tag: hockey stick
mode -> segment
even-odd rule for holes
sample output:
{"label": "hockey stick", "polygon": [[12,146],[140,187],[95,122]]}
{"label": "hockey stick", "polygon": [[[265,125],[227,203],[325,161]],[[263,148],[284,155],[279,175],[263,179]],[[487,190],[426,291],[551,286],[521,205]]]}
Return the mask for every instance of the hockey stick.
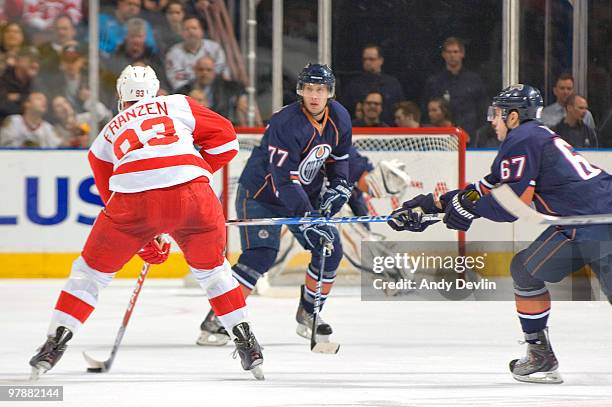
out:
{"label": "hockey stick", "polygon": [[580,215],[561,217],[542,214],[533,209],[522,201],[507,184],[503,184],[491,190],[494,199],[509,213],[519,219],[528,221],[536,224],[549,225],[564,225],[568,226],[573,225],[606,224],[612,224],[612,214]]}
{"label": "hockey stick", "polygon": [[325,263],[325,257],[327,250],[331,250],[325,245],[323,245],[321,256],[321,261],[319,271],[317,278],[314,307],[310,346],[312,352],[318,353],[333,354],[338,353],[340,345],[332,342],[317,342],[316,337],[317,325],[321,302],[322,279]]}
{"label": "hockey stick", "polygon": [[[388,221],[392,217],[389,215],[385,216],[363,216],[341,217],[332,218],[320,217],[300,217],[278,218],[244,219],[226,220],[226,226],[253,226],[276,225],[314,224],[334,224],[357,223],[383,223]],[[425,214],[422,218],[422,222],[429,221],[441,221],[437,214]]]}
{"label": "hockey stick", "polygon": [[136,302],[143,285],[148,272],[150,268],[150,263],[145,262],[139,276],[135,287],[130,299],[120,327],[117,335],[109,358],[104,361],[99,361],[90,357],[86,352],[82,352],[84,357],[89,366],[86,372],[97,373],[101,373],[108,372],[112,365],[124,335]]}

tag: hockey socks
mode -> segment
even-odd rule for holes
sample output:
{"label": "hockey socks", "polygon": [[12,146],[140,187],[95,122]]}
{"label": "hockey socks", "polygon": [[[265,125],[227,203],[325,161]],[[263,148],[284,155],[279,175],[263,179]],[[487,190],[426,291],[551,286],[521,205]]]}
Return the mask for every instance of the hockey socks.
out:
{"label": "hockey socks", "polygon": [[224,263],[210,270],[205,270],[190,268],[196,279],[207,295],[212,308],[221,323],[228,332],[232,332],[232,328],[236,325],[247,320],[247,311],[245,299],[237,280],[232,276],[232,272],[228,261],[224,259]]}
{"label": "hockey socks", "polygon": [[65,326],[75,333],[88,318],[95,308],[97,304],[99,290],[106,287],[113,278],[115,273],[106,273],[100,272],[89,267],[83,258],[79,257],[73,263],[71,274],[63,289],[60,294],[54,309],[52,319],[48,331],[49,336],[55,335],[58,327]]}
{"label": "hockey socks", "polygon": [[[302,305],[305,311],[310,314],[314,314],[314,304],[316,292],[316,287],[318,275],[318,270],[309,265],[306,275],[304,291],[302,296],[300,299]],[[320,301],[320,308],[322,309],[325,302],[334,283],[336,275],[335,271],[323,271],[322,286]]]}
{"label": "hockey socks", "polygon": [[547,322],[551,307],[550,295],[546,287],[535,290],[522,290],[515,287],[515,299],[517,312],[523,331],[526,335],[526,341],[533,344],[537,339],[537,334],[532,339],[531,335],[544,330],[547,326]]}

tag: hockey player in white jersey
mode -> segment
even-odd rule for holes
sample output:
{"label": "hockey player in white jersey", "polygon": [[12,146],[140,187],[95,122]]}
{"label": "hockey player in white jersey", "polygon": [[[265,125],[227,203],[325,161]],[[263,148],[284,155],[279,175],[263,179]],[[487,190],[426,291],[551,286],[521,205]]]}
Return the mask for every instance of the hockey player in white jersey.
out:
{"label": "hockey player in white jersey", "polygon": [[[159,245],[154,238],[164,232],[169,233],[181,248],[191,271],[208,296],[212,309],[234,341],[244,369],[250,371],[259,379],[263,378],[261,367],[263,360],[261,349],[247,321],[247,310],[243,294],[224,255],[226,242],[225,221],[220,203],[209,184],[212,174],[226,164],[237,154],[238,146],[234,129],[229,121],[183,95],[156,96],[160,85],[155,73],[150,67],[128,66],[122,72],[117,82],[120,112],[102,130],[92,145],[88,156],[98,190],[105,206],[96,220],[81,254],[73,263],[71,274],[56,303],[45,342],[30,361],[35,376],[54,367],[65,351],[67,343],[92,313],[97,304],[99,292],[109,284],[116,272],[137,253],[146,262],[154,264],[164,262],[168,256],[169,243]],[[201,147],[199,151],[193,145]]]}

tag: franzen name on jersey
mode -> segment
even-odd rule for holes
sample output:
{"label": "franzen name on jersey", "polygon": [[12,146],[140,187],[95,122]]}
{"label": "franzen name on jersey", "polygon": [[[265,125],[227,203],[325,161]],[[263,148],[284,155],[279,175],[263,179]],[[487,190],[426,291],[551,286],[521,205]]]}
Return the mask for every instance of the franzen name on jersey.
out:
{"label": "franzen name on jersey", "polygon": [[[189,97],[182,95],[171,95],[145,99],[125,109],[112,119],[102,130],[92,145],[88,156],[99,192],[104,202],[108,200],[112,191],[129,193],[167,187],[184,183],[199,177],[212,178],[212,174],[222,167],[237,153],[238,143],[229,121],[197,103]],[[199,152],[193,145],[201,146]]]}
{"label": "franzen name on jersey", "polygon": [[349,113],[338,102],[331,100],[322,119],[319,123],[303,108],[299,101],[287,106],[275,114],[265,132],[259,147],[254,149],[239,180],[253,198],[272,206],[279,214],[284,216],[303,215],[317,206],[317,202],[325,177],[331,182],[338,179],[349,180],[349,168],[348,162],[352,139],[352,131]]}

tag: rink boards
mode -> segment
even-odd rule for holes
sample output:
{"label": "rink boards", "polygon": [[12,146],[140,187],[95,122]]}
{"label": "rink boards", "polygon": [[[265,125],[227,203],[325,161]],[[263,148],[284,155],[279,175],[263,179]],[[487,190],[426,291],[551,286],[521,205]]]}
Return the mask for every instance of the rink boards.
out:
{"label": "rink boards", "polygon": [[[3,164],[3,174],[0,185],[3,196],[0,202],[0,278],[21,277],[62,277],[68,274],[71,263],[78,254],[101,207],[101,203],[87,161],[87,152],[83,150],[5,150],[0,150],[0,159]],[[530,241],[542,231],[541,227],[523,223],[511,224],[497,224],[484,220],[476,221],[466,238],[471,241]],[[487,173],[495,155],[495,150],[467,151],[466,158],[467,181],[474,181]],[[180,277],[187,273],[187,266],[180,253],[174,253],[165,265],[157,266],[151,272],[151,277]],[[581,152],[590,162],[612,172],[612,151],[605,150]],[[126,277],[137,275],[141,262],[134,258],[119,275]],[[231,257],[236,256],[239,249],[239,242],[233,237],[229,243]],[[220,183],[219,177],[214,177],[213,186],[218,192]],[[298,256],[293,263],[305,262],[305,256]],[[402,235],[398,233],[398,240],[403,240]]]}

